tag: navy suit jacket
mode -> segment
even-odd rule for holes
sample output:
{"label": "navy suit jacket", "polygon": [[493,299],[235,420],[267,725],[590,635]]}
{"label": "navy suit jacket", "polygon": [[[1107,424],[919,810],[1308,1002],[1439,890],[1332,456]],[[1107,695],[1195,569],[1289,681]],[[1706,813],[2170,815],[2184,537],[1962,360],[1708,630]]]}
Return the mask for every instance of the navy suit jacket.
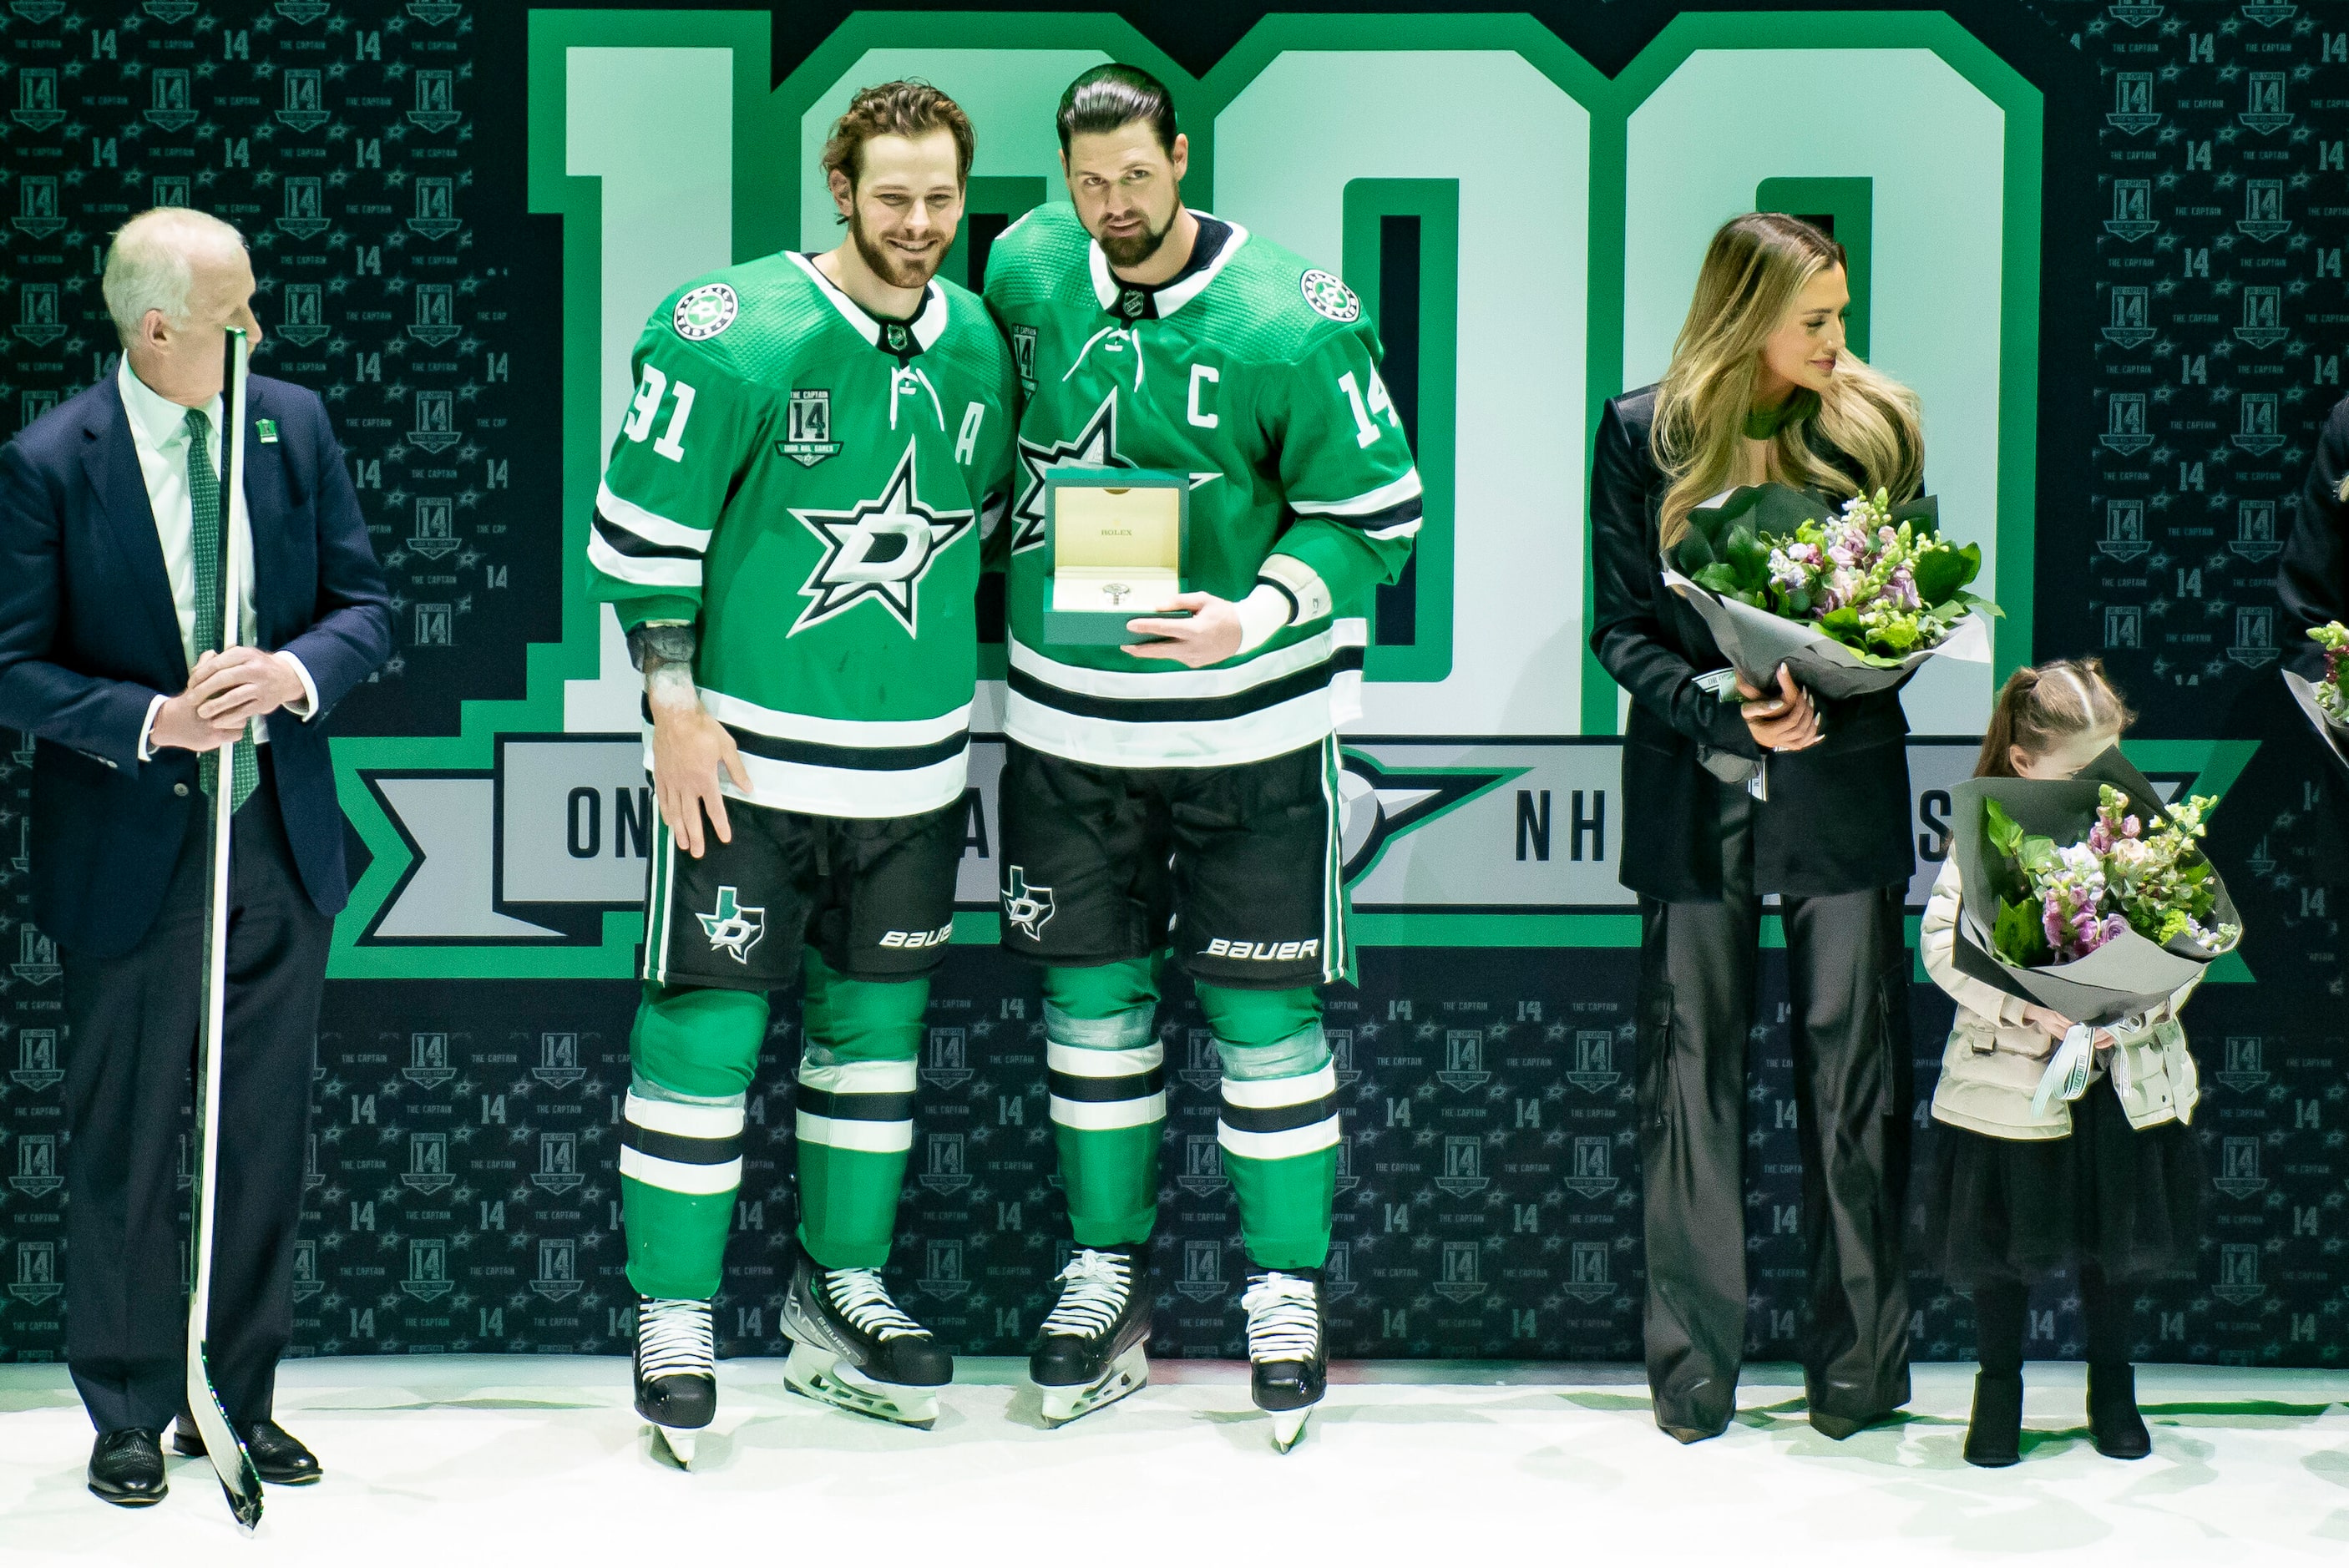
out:
{"label": "navy suit jacket", "polygon": [[[117,956],[137,945],[155,921],[201,792],[195,753],[160,747],[142,764],[138,741],[152,696],[182,692],[189,675],[158,532],[120,391],[110,373],[24,430],[0,452],[0,725],[36,736],[32,806],[32,887],[35,920],[67,950]],[[343,825],[329,760],[325,715],[390,654],[390,603],[346,464],[319,397],[296,386],[254,375],[248,382],[245,495],[254,542],[257,638],[264,649],[291,651],[310,673],[319,708],[306,723],[280,713],[268,725],[275,793],[305,890],[322,913],[334,914],[348,901]],[[274,420],[278,439],[261,443],[254,421]]]}

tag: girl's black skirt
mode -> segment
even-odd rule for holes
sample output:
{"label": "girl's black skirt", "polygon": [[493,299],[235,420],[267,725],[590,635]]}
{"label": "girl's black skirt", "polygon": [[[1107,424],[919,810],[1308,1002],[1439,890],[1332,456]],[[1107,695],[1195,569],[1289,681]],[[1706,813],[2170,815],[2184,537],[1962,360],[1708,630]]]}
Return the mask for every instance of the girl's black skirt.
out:
{"label": "girl's black skirt", "polygon": [[2094,1261],[2110,1279],[2134,1279],[2192,1271],[2203,1232],[2206,1172],[2199,1140],[2192,1128],[2175,1121],[2134,1130],[2108,1080],[2099,1079],[2072,1107],[2072,1135],[2055,1140],[1999,1140],[1940,1122],[1932,1128],[1937,1147],[1922,1213],[1919,1264],[1962,1287],[1982,1278],[2024,1278]]}

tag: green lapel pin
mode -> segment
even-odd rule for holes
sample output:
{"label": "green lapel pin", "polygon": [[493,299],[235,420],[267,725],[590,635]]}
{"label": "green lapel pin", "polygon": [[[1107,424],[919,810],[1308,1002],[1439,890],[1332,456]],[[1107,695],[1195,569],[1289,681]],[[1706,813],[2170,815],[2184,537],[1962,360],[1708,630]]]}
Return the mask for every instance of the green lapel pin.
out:
{"label": "green lapel pin", "polygon": [[263,444],[275,444],[278,439],[277,428],[274,420],[268,418],[258,418],[255,423],[255,427],[258,441]]}

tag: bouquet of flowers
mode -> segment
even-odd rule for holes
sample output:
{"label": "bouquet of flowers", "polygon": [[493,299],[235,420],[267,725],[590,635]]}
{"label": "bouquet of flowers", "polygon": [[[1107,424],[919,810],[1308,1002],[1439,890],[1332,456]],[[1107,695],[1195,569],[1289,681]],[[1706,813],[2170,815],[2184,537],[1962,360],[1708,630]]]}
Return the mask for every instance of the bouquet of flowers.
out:
{"label": "bouquet of flowers", "polygon": [[2323,649],[2325,674],[2316,682],[2289,668],[2284,673],[2285,681],[2318,733],[2325,738],[2343,768],[2349,769],[2349,693],[2344,693],[2344,676],[2349,674],[2349,627],[2336,622],[2311,629],[2306,634]]}
{"label": "bouquet of flowers", "polygon": [[2214,797],[2168,806],[2115,749],[2067,781],[1977,778],[1957,787],[1951,851],[1958,859],[1962,888],[1956,956],[1959,968],[2084,1024],[2108,1024],[2156,1006],[2240,941],[2242,928],[2222,881],[2199,846]]}
{"label": "bouquet of flowers", "polygon": [[1884,491],[1848,501],[1837,511],[1804,491],[1774,482],[1741,488],[1691,513],[1687,531],[1671,550],[1664,581],[1696,608],[1723,650],[1750,684],[1767,690],[1782,663],[1814,694],[1835,698],[1896,686],[1933,654],[1987,661],[1989,650],[1983,614],[2000,614],[1996,605],[1967,590],[1982,568],[1979,545],[1953,546],[1938,534],[1938,501],[1928,496],[1893,506]]}

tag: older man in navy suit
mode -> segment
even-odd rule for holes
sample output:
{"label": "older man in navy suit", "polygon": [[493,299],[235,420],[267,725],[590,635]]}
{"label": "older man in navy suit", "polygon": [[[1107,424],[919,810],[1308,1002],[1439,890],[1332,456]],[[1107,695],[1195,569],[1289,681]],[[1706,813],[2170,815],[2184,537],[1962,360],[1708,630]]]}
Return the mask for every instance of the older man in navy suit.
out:
{"label": "older man in navy suit", "polygon": [[[213,1289],[208,1334],[214,1386],[264,1480],[295,1484],[319,1479],[317,1460],[271,1418],[275,1365],[287,1341],[316,1019],[333,921],[349,892],[323,718],[389,654],[389,604],[344,459],[317,397],[285,382],[250,378],[242,494],[222,494],[223,327],[261,335],[250,307],[255,282],[240,235],[226,222],[181,208],[136,217],[114,237],[103,292],[124,348],[119,370],[35,422],[0,452],[0,724],[34,736],[32,884],[35,919],[63,950],[66,965],[68,1366],[98,1431],[89,1489],[117,1504],[152,1503],[165,1493],[160,1429],[180,1413],[179,1451],[203,1451],[183,1411],[186,1301],[178,1135],[189,1104],[201,1002],[208,792],[229,789],[234,804]],[[239,645],[212,653],[222,611],[204,593],[224,528],[250,541]]]}

